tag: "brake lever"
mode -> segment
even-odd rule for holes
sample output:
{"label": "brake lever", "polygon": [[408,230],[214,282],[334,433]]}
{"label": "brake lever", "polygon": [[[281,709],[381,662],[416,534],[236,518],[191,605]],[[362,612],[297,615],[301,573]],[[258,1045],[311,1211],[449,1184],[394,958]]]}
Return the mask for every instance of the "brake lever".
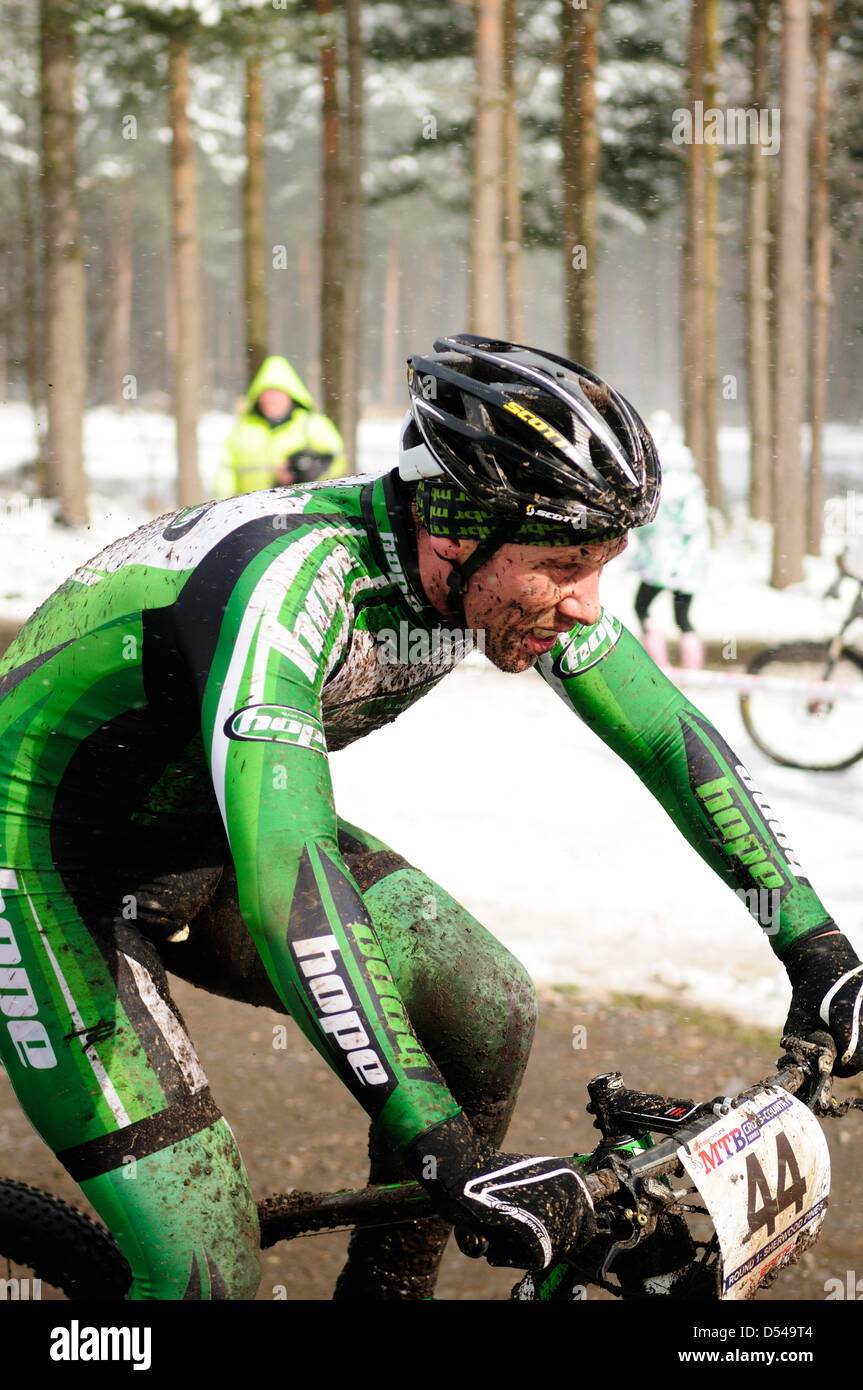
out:
{"label": "brake lever", "polygon": [[832,1070],[837,1054],[837,1049],[831,1036],[824,1032],[816,1032],[807,1039],[784,1037],[780,1040],[780,1045],[786,1048],[792,1058],[805,1065],[811,1065],[812,1060],[816,1060],[820,1077],[810,1102],[813,1112],[823,1118],[841,1118],[851,1110],[863,1110],[863,1097],[849,1097],[838,1101],[832,1094],[833,1079]]}
{"label": "brake lever", "polygon": [[634,1248],[651,1230],[655,1222],[640,1209],[639,1191],[635,1180],[629,1173],[626,1161],[615,1153],[610,1153],[603,1169],[586,1177],[588,1186],[602,1181],[607,1196],[620,1194],[629,1200],[629,1206],[616,1207],[618,1212],[632,1226],[632,1233],[628,1238],[614,1241],[608,1249],[600,1270],[600,1278],[605,1280],[619,1252]]}
{"label": "brake lever", "polygon": [[828,1033],[819,1031],[804,1039],[788,1035],[782,1037],[779,1042],[791,1060],[806,1068],[810,1075],[814,1069],[817,1074],[811,1094],[806,1102],[815,1113],[836,1113],[834,1108],[836,1104],[832,1096],[833,1079],[832,1070],[837,1054],[836,1044]]}

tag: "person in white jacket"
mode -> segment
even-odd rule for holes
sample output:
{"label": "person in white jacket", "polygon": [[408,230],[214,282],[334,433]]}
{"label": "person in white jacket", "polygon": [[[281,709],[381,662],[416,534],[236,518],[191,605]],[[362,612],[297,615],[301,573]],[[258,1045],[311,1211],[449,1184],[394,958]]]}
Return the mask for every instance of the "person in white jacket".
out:
{"label": "person in white jacket", "polygon": [[680,631],[681,665],[689,669],[702,667],[704,658],[703,643],[691,624],[690,611],[693,597],[705,579],[710,541],[706,497],[693,457],[667,412],[657,410],[648,421],[660,457],[663,480],[662,500],[655,521],[641,530],[632,566],[642,576],[635,600],[635,610],[643,631],[643,645],[658,665],[668,665],[667,638],[648,614],[652,604],[663,588],[672,591],[674,619]]}

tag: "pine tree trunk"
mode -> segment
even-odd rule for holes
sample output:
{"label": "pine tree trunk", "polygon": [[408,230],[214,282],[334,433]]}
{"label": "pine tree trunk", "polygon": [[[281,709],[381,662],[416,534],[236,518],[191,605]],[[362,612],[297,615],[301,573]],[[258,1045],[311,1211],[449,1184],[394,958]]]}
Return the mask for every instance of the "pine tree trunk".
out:
{"label": "pine tree trunk", "polygon": [[226,295],[224,285],[220,283],[218,296],[219,304],[214,323],[214,340],[211,351],[214,363],[213,378],[213,386],[214,398],[223,399],[223,392],[232,390],[234,383],[234,374],[232,369],[230,349],[230,338],[231,318],[230,307],[233,299],[233,295]]}
{"label": "pine tree trunk", "polygon": [[347,115],[348,155],[346,171],[344,314],[343,341],[343,388],[342,429],[350,471],[356,472],[357,452],[357,431],[360,414],[361,371],[363,334],[362,296],[364,273],[364,208],[362,184],[364,116],[363,80],[363,51],[361,27],[361,0],[346,0],[348,92]]}
{"label": "pine tree trunk", "polygon": [[507,335],[511,341],[523,342],[525,337],[522,235],[520,139],[516,71],[517,35],[518,18],[515,0],[504,0],[504,35],[503,68],[505,97],[504,132],[504,269]]}
{"label": "pine tree trunk", "polygon": [[174,290],[173,249],[172,256],[163,287],[165,331],[164,342],[163,369],[164,375],[164,389],[169,396],[173,396],[173,371],[177,352],[176,297]]}
{"label": "pine tree trunk", "polygon": [[600,150],[596,74],[599,61],[599,27],[602,10],[602,0],[596,0],[585,9],[562,7],[563,74],[561,121],[564,152],[564,241],[566,281],[567,351],[572,358],[593,368],[597,358],[597,269],[598,189]]}
{"label": "pine tree trunk", "polygon": [[246,380],[251,381],[268,354],[268,333],[265,267],[266,239],[264,83],[260,61],[250,60],[246,65],[245,151],[246,165],[243,192],[245,318],[246,330]]}
{"label": "pine tree trunk", "polygon": [[504,337],[502,220],[503,209],[504,94],[503,77],[503,0],[475,0],[475,61],[477,88],[476,124],[474,151],[470,262],[470,301],[469,318],[472,331],[494,337]]}
{"label": "pine tree trunk", "polygon": [[807,307],[806,296],[808,110],[806,101],[809,28],[809,0],[783,0],[780,179],[776,316],[776,366],[774,460],[774,505],[775,521],[772,584],[779,589],[802,579],[805,536],[804,500],[800,432],[805,405]]}
{"label": "pine tree trunk", "polygon": [[171,167],[173,231],[173,290],[176,347],[172,365],[172,382],[176,427],[178,470],[178,502],[181,507],[195,504],[202,499],[198,467],[197,428],[200,396],[201,320],[200,271],[197,217],[197,194],[194,147],[188,109],[190,78],[190,53],[188,43],[176,36],[170,40],[169,67],[169,116],[172,133]]}
{"label": "pine tree trunk", "polygon": [[317,353],[317,338],[315,322],[318,305],[315,290],[315,283],[319,276],[315,261],[315,245],[311,238],[306,237],[300,241],[297,252],[297,271],[303,341],[303,370],[301,374],[314,393],[318,389],[314,384],[320,380],[320,363]]}
{"label": "pine tree trunk", "polygon": [[[706,483],[705,458],[706,447],[704,402],[706,366],[704,336],[705,311],[706,211],[706,165],[704,144],[695,138],[687,147],[688,155],[685,212],[685,238],[682,262],[682,355],[684,427],[686,441],[693,454],[702,481]],[[692,0],[688,60],[689,67],[688,104],[694,123],[695,103],[705,100],[706,0]]]}
{"label": "pine tree trunk", "polygon": [[396,413],[402,403],[397,392],[397,387],[402,385],[398,378],[399,368],[398,363],[399,285],[400,275],[398,257],[398,242],[394,236],[388,241],[384,293],[383,320],[383,343],[381,356],[382,372],[382,402],[388,413]]}
{"label": "pine tree trunk", "polygon": [[124,380],[131,375],[130,352],[131,348],[133,183],[128,179],[117,190],[114,202],[114,215],[111,233],[111,278],[103,391],[103,398],[121,409],[126,408],[130,399],[135,399],[137,394],[136,383]]}
{"label": "pine tree trunk", "polygon": [[86,396],[86,289],[80,241],[80,223],[77,199],[77,171],[73,13],[62,0],[41,0],[40,23],[43,226],[45,245],[46,364],[47,378],[48,428],[46,455],[50,495],[59,498],[61,520],[68,525],[86,525],[88,518],[83,452],[83,425]]}
{"label": "pine tree trunk", "polygon": [[11,272],[12,257],[8,248],[3,248],[0,254],[0,315],[0,401],[6,402],[8,382],[7,376],[9,359],[11,355],[10,350],[13,340],[13,322],[15,315],[13,304],[13,296],[10,289],[13,278]]}
{"label": "pine tree trunk", "polygon": [[823,431],[828,412],[829,335],[832,247],[830,213],[829,131],[831,112],[831,98],[829,80],[829,61],[832,33],[832,0],[821,0],[815,24],[816,83],[812,162],[813,178],[812,201],[812,331],[810,351],[810,413],[811,435],[807,513],[807,552],[813,555],[821,554],[824,502],[823,451]]}
{"label": "pine tree trunk", "polygon": [[322,187],[320,314],[320,367],[324,412],[342,429],[343,382],[344,282],[343,177],[341,147],[341,121],[337,84],[337,53],[333,0],[316,0],[316,11],[326,24],[326,37],[320,48],[322,88]]}
{"label": "pine tree trunk", "polygon": [[17,171],[23,245],[23,274],[22,297],[23,302],[25,373],[28,400],[32,411],[36,446],[36,482],[39,495],[46,496],[48,488],[47,466],[45,456],[45,390],[46,372],[41,328],[43,317],[40,295],[41,278],[38,274],[37,249],[40,237],[36,222],[35,192],[33,180],[28,169],[22,168]]}
{"label": "pine tree trunk", "polygon": [[567,356],[576,360],[576,349],[579,337],[578,316],[578,277],[584,273],[580,265],[580,226],[578,192],[578,133],[576,116],[578,97],[579,17],[570,4],[562,3],[560,13],[561,87],[560,106],[561,184],[561,223],[565,296],[565,331]]}
{"label": "pine tree trunk", "polygon": [[[720,394],[719,373],[719,179],[717,167],[719,148],[716,144],[706,144],[704,148],[705,167],[704,288],[704,386],[703,399],[704,421],[704,445],[703,468],[708,504],[719,511],[723,510],[718,443]],[[705,109],[716,108],[718,83],[720,6],[719,0],[705,0],[705,60],[704,91]]]}
{"label": "pine tree trunk", "polygon": [[[771,386],[771,306],[769,256],[770,233],[769,228],[770,160],[758,142],[749,145],[746,289],[747,346],[747,398],[750,440],[750,477],[749,512],[754,519],[767,521],[772,517],[771,488],[772,391]],[[769,109],[769,17],[772,0],[755,0],[755,21],[751,65],[751,104],[756,110]]]}

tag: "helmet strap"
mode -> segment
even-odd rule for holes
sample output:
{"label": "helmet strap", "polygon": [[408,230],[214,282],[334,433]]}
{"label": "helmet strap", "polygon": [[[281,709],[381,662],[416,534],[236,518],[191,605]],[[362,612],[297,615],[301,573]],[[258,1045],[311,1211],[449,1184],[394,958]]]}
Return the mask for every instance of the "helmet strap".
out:
{"label": "helmet strap", "polygon": [[519,527],[511,521],[507,521],[494,528],[489,535],[479,542],[476,548],[462,565],[450,560],[450,572],[447,578],[448,596],[448,607],[456,622],[466,633],[468,626],[464,610],[464,599],[470,579],[491,557],[493,553],[509,540]]}

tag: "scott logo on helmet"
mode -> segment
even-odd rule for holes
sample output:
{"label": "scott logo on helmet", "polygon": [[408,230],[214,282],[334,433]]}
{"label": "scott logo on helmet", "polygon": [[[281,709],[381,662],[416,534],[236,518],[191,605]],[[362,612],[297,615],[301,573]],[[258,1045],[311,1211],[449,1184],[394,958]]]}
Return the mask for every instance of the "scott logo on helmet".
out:
{"label": "scott logo on helmet", "polygon": [[528,503],[525,507],[525,515],[549,519],[562,524],[567,524],[576,529],[585,529],[587,523],[586,512],[580,512],[575,515],[565,515]]}
{"label": "scott logo on helmet", "polygon": [[557,430],[547,422],[517,402],[511,400],[506,402],[504,409],[515,415],[540,433],[553,444],[569,453],[572,447],[569,441]]}

